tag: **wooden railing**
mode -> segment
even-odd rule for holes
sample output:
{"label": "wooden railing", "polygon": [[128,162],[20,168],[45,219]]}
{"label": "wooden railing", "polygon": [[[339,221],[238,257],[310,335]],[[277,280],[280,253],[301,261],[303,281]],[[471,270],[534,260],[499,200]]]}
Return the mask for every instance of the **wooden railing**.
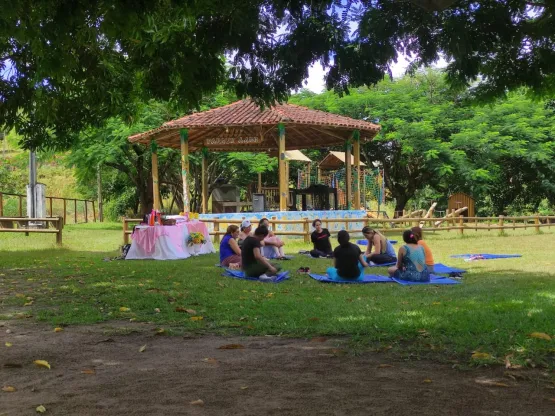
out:
{"label": "wooden railing", "polygon": [[[34,218],[0,217],[0,232],[8,232],[12,233],[16,232],[23,233],[27,236],[31,233],[43,233],[56,234],[56,242],[60,247],[62,244],[62,234],[64,222],[62,217]],[[46,223],[46,228],[31,228],[31,223]],[[48,228],[49,225],[54,228]]]}
{"label": "wooden railing", "polygon": [[[322,219],[323,228],[332,228],[330,224],[341,224],[342,228],[352,232],[361,232],[360,228],[354,228],[351,224],[362,223],[375,228],[384,233],[399,232],[406,228],[422,225],[423,232],[456,231],[463,235],[465,231],[492,230],[511,230],[532,228],[539,233],[542,227],[550,227],[555,224],[555,216],[537,216],[507,217],[503,216],[495,217],[454,217],[445,219],[441,218],[408,218],[388,219],[366,218]],[[269,221],[275,235],[290,236],[303,236],[305,242],[310,242],[311,227],[312,219],[307,218],[295,220],[279,220],[272,216]],[[214,242],[219,242],[220,236],[225,235],[227,225],[233,224],[240,225],[243,219],[232,220],[226,219],[201,219],[204,223],[213,224],[213,229],[210,233],[214,238]],[[142,219],[135,219],[123,218],[123,236],[124,244],[129,244],[129,235],[133,232],[128,225],[140,223]],[[281,224],[287,224],[302,225],[303,231],[281,231],[275,227]],[[258,223],[258,219],[253,219],[254,223]],[[248,215],[244,216],[248,220]]]}
{"label": "wooden railing", "polygon": [[[84,222],[88,222],[90,217],[89,212],[89,205],[91,205],[92,211],[92,218],[93,222],[96,222],[96,208],[94,200],[86,200],[70,198],[54,197],[45,196],[47,203],[47,216],[54,218],[53,200],[59,200],[63,201],[63,209],[58,210],[64,213],[62,216],[66,225],[68,222],[68,204],[73,206],[73,223],[77,224],[79,219],[78,202],[84,202],[83,211],[83,218]],[[23,205],[23,200],[28,197],[25,195],[0,192],[0,217],[3,217],[5,208],[4,203],[5,197],[13,197],[18,198],[17,215],[22,218],[26,215],[26,209]]]}

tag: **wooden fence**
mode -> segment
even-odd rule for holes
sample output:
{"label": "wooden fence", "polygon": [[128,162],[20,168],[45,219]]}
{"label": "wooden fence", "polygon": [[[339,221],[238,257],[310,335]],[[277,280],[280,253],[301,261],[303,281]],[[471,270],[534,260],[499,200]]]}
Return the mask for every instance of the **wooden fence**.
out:
{"label": "wooden fence", "polygon": [[[73,219],[73,223],[77,224],[82,216],[83,222],[89,222],[89,218],[92,213],[92,221],[97,222],[95,200],[85,200],[68,198],[54,197],[46,197],[47,212],[47,216],[53,218],[55,217],[53,200],[63,201],[63,208],[59,208],[58,211],[60,212],[65,224],[67,224],[69,220]],[[26,214],[26,203],[24,208],[23,200],[28,197],[25,195],[0,192],[0,217],[3,217],[5,209],[5,201],[9,198],[18,198],[17,209],[17,216],[23,218]],[[72,215],[68,216],[68,207],[73,209]],[[85,204],[81,207],[78,207],[78,202]],[[82,209],[81,215],[78,208]],[[89,204],[91,207],[91,211],[89,211]]]}
{"label": "wooden fence", "polygon": [[[12,233],[16,232],[23,233],[27,236],[32,233],[43,233],[56,234],[56,242],[60,247],[62,244],[62,234],[64,222],[62,217],[34,218],[0,217],[0,232],[8,232]],[[34,227],[29,223],[46,223],[46,228]],[[53,228],[48,228],[49,225]]]}
{"label": "wooden fence", "polygon": [[[331,228],[330,224],[341,224],[347,231],[360,232],[359,228],[355,228],[350,225],[363,223],[369,226],[374,227],[383,233],[398,233],[405,229],[422,224],[422,231],[427,232],[445,232],[456,231],[461,235],[468,231],[491,230],[511,230],[533,228],[539,234],[541,227],[550,227],[555,224],[555,216],[534,216],[507,217],[503,216],[495,217],[465,217],[461,216],[448,218],[430,218],[426,219],[420,218],[376,219],[378,218],[350,219],[338,219],[322,220],[323,228]],[[296,220],[278,220],[274,216],[268,220],[276,235],[289,236],[303,236],[306,243],[310,241],[312,219],[307,218]],[[214,237],[214,242],[219,243],[221,235],[225,235],[227,225],[234,224],[239,225],[243,220],[215,219],[201,219],[208,224],[213,224],[213,231],[209,233]],[[128,244],[132,228],[128,225],[141,223],[142,219],[135,219],[123,218],[123,238],[124,244]],[[303,231],[282,231],[275,229],[279,224],[302,225]],[[255,218],[254,223],[259,222]]]}

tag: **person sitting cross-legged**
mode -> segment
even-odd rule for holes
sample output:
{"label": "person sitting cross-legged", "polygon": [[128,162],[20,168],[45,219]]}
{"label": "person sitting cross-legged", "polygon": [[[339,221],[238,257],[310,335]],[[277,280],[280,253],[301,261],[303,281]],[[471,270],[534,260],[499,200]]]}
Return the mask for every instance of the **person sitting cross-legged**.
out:
{"label": "person sitting cross-legged", "polygon": [[239,235],[239,227],[235,225],[229,225],[226,233],[221,241],[220,246],[220,262],[221,266],[226,267],[230,267],[234,264],[233,268],[237,267],[240,268],[241,266],[241,250],[237,242],[237,239]]}
{"label": "person sitting cross-legged", "polygon": [[327,268],[327,275],[334,280],[356,280],[364,277],[364,268],[369,266],[368,265],[362,253],[358,246],[349,242],[350,238],[349,233],[342,229],[338,234],[338,238],[339,246],[335,248],[333,253],[334,259],[334,267]]}
{"label": "person sitting cross-legged", "polygon": [[333,252],[330,240],[330,234],[327,228],[322,228],[322,223],[320,219],[315,219],[312,224],[315,229],[311,235],[311,240],[314,246],[314,249],[310,251],[310,255],[315,258],[324,257],[333,257]]}
{"label": "person sitting cross-legged", "polygon": [[261,249],[262,245],[261,243],[268,234],[268,229],[264,226],[259,226],[255,231],[253,236],[248,236],[243,242],[241,251],[242,261],[242,267],[246,277],[258,277],[262,280],[271,279],[271,277],[277,274],[280,269],[280,266],[270,263],[262,254]]}
{"label": "person sitting cross-legged", "polygon": [[399,250],[397,260],[397,265],[389,268],[388,270],[390,277],[394,277],[401,280],[421,282],[426,282],[430,281],[430,275],[426,265],[424,248],[418,245],[417,238],[411,230],[406,230],[403,234],[403,239],[405,243]]}
{"label": "person sitting cross-legged", "polygon": [[263,251],[264,256],[270,259],[285,259],[284,247],[285,243],[274,234],[271,229],[268,218],[262,218],[259,222],[259,226],[265,226],[268,230],[268,236],[264,239],[262,244],[263,246],[262,253]]}

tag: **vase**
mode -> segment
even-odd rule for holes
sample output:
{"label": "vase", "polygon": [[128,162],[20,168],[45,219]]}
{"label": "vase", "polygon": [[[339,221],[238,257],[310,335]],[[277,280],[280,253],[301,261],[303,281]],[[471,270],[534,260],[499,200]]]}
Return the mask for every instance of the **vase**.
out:
{"label": "vase", "polygon": [[192,253],[194,256],[198,256],[200,254],[201,250],[202,244],[193,244],[192,249]]}

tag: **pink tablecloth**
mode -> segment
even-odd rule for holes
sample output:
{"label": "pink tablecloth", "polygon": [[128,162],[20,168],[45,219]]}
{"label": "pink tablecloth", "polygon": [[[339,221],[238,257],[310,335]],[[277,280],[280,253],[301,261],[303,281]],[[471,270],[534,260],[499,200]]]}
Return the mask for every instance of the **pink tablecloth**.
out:
{"label": "pink tablecloth", "polygon": [[[192,222],[183,223],[172,226],[137,226],[132,236],[132,245],[125,259],[155,259],[160,260],[185,259],[193,255],[202,254],[214,253],[215,251],[209,237],[208,230],[205,224],[199,221],[190,221]],[[187,238],[191,232],[200,232],[205,236],[207,242],[199,247],[191,247],[187,245]]]}

